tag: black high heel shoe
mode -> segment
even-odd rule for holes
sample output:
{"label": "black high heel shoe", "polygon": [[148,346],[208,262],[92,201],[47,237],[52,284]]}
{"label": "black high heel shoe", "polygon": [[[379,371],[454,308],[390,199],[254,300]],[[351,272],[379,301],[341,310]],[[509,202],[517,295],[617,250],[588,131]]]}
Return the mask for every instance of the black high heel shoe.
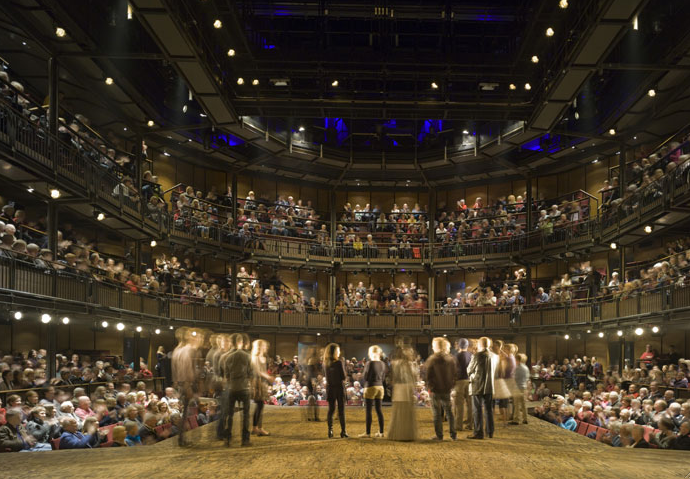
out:
{"label": "black high heel shoe", "polygon": [[328,430],[328,438],[333,438],[333,430],[334,429],[330,428]]}
{"label": "black high heel shoe", "polygon": [[341,431],[340,436],[342,438],[348,438],[349,436],[346,431]]}

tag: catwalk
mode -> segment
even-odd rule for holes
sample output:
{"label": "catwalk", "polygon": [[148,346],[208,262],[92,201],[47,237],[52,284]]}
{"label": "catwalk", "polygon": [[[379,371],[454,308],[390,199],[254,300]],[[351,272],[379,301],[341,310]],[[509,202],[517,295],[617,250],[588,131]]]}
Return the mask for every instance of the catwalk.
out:
{"label": "catwalk", "polygon": [[[574,433],[559,429],[533,417],[527,426],[498,427],[494,439],[474,442],[465,438],[469,432],[463,431],[456,442],[435,443],[427,439],[434,436],[431,409],[417,409],[422,441],[411,443],[399,443],[381,439],[326,439],[326,424],[302,421],[303,408],[266,407],[264,423],[272,436],[252,438],[253,447],[241,448],[237,418],[230,450],[215,440],[215,424],[193,430],[189,436],[197,442],[189,448],[179,448],[172,439],[153,446],[129,448],[109,448],[86,451],[71,450],[2,455],[3,477],[40,479],[57,477],[96,478],[126,477],[131,478],[167,477],[165,479],[230,477],[249,478],[374,478],[378,479],[459,477],[535,479],[595,476],[599,479],[629,477],[685,477],[690,471],[687,452],[633,449],[614,449]],[[348,431],[353,437],[364,430],[364,408],[347,408]],[[392,408],[383,408],[387,422]],[[336,436],[340,429],[335,425]],[[325,409],[320,416],[325,419]]]}

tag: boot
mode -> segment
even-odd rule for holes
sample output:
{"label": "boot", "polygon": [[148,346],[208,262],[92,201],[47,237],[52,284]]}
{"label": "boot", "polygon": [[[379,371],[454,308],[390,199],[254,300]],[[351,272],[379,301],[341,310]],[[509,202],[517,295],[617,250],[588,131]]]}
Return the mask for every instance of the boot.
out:
{"label": "boot", "polygon": [[345,430],[343,430],[342,432],[341,430],[340,437],[343,438],[348,438],[349,436]]}
{"label": "boot", "polygon": [[333,429],[334,428],[330,427],[328,429],[328,438],[333,438]]}

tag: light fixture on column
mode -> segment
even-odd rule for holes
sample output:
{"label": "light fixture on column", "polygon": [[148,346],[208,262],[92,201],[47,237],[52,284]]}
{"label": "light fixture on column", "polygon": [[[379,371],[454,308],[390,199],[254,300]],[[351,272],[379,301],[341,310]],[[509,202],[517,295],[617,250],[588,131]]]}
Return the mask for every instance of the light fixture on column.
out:
{"label": "light fixture on column", "polygon": [[244,83],[244,79],[241,77],[240,76],[237,80],[237,84],[239,85],[243,85]]}
{"label": "light fixture on column", "polygon": [[333,80],[331,84],[333,88],[334,87],[338,87],[339,85],[339,84],[338,80]]}
{"label": "light fixture on column", "polygon": [[56,199],[60,198],[61,194],[60,190],[56,188],[52,188],[50,191],[50,195],[52,199]]}
{"label": "light fixture on column", "polygon": [[516,88],[517,88],[515,84],[511,83],[510,85],[509,83],[509,90],[516,90]]}
{"label": "light fixture on column", "polygon": [[569,334],[565,334],[564,337],[565,340],[569,340],[570,339],[570,335]]}
{"label": "light fixture on column", "polygon": [[259,79],[253,79],[252,81],[252,85],[254,86],[258,86],[260,82]]}
{"label": "light fixture on column", "polygon": [[640,336],[644,333],[644,332],[643,328],[639,327],[634,330],[635,335]]}
{"label": "light fixture on column", "polygon": [[613,128],[612,128],[608,131],[609,135],[614,136],[616,134],[616,130]]}
{"label": "light fixture on column", "polygon": [[618,246],[615,242],[611,242],[613,243],[610,243],[610,248],[614,250],[616,250]]}
{"label": "light fixture on column", "polygon": [[537,55],[533,55],[531,58],[531,62],[536,64],[537,63],[539,62],[539,57]]}
{"label": "light fixture on column", "polygon": [[136,332],[140,333],[142,332],[142,328],[141,326],[137,326],[136,328]]}
{"label": "light fixture on column", "polygon": [[149,127],[153,127],[155,124],[156,123],[152,120],[148,120],[147,124]]}
{"label": "light fixture on column", "polygon": [[227,56],[232,57],[234,57],[236,55],[236,51],[232,48],[228,50],[227,55]]}
{"label": "light fixture on column", "polygon": [[528,91],[531,90],[532,87],[531,87],[530,83],[525,83],[524,88],[524,89]]}
{"label": "light fixture on column", "polygon": [[61,318],[63,319],[61,320],[64,325],[66,325],[70,323],[70,318],[65,316],[65,317]]}
{"label": "light fixture on column", "polygon": [[656,92],[655,89],[651,89],[647,91],[649,92],[647,93],[649,97],[654,97],[656,96]]}
{"label": "light fixture on column", "polygon": [[222,27],[222,21],[220,19],[216,19],[213,23],[213,27],[217,29],[223,28]]}
{"label": "light fixture on column", "polygon": [[108,322],[104,320],[104,321],[101,322],[101,327],[103,328],[107,328],[109,324]]}
{"label": "light fixture on column", "polygon": [[604,336],[604,332],[599,332],[598,335],[599,338],[603,338]]}
{"label": "light fixture on column", "polygon": [[57,37],[62,38],[66,36],[66,32],[64,28],[60,27],[56,27],[55,32],[55,33]]}
{"label": "light fixture on column", "polygon": [[652,332],[656,334],[657,333],[659,332],[659,327],[657,326],[653,326],[652,328]]}
{"label": "light fixture on column", "polygon": [[41,316],[41,319],[42,323],[46,324],[50,322],[52,319],[52,318],[49,314],[45,313]]}
{"label": "light fixture on column", "polygon": [[157,336],[158,335],[161,333],[161,330],[158,328],[156,328],[154,332]]}
{"label": "light fixture on column", "polygon": [[553,28],[549,27],[548,29],[547,27],[546,33],[545,31],[547,37],[551,37],[554,36],[555,32],[554,32]]}
{"label": "light fixture on column", "polygon": [[15,311],[14,314],[14,319],[17,320],[21,320],[23,316],[23,313],[20,311]]}
{"label": "light fixture on column", "polygon": [[155,247],[157,246],[157,242],[154,238],[153,240],[151,240],[150,245],[151,247]]}
{"label": "light fixture on column", "polygon": [[644,228],[645,233],[650,234],[652,233],[653,229],[652,225],[646,225]]}
{"label": "light fixture on column", "polygon": [[119,322],[118,324],[117,322],[116,329],[119,331],[121,331],[125,329],[125,325],[123,323]]}
{"label": "light fixture on column", "polygon": [[110,86],[114,84],[114,82],[113,78],[109,77],[108,76],[105,80],[106,85]]}
{"label": "light fixture on column", "polygon": [[439,88],[437,83],[436,82],[432,82],[431,84],[431,88],[433,89],[437,89]]}
{"label": "light fixture on column", "polygon": [[622,330],[618,330],[617,332],[617,336],[621,337],[623,336],[623,332]]}

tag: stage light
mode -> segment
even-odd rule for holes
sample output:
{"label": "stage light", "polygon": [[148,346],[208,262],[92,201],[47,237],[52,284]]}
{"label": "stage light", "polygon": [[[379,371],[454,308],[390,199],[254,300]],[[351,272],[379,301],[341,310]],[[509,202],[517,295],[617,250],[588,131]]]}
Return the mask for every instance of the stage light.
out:
{"label": "stage light", "polygon": [[431,84],[431,88],[434,89],[438,89],[438,84],[436,82],[432,82]]}
{"label": "stage light", "polygon": [[149,127],[153,127],[155,124],[153,120],[149,120],[147,123],[147,124]]}
{"label": "stage light", "polygon": [[509,83],[509,89],[512,90],[516,90],[516,88],[517,88],[515,84],[511,83],[510,85]]}
{"label": "stage light", "polygon": [[338,87],[339,83],[338,80],[335,80],[331,83],[332,87]]}
{"label": "stage light", "polygon": [[616,130],[613,128],[611,128],[608,133],[612,136],[614,136],[616,134]]}
{"label": "stage light", "polygon": [[161,333],[161,330],[157,328],[156,328],[154,332],[157,336],[158,335]]}
{"label": "stage light", "polygon": [[237,80],[237,84],[239,85],[243,85],[244,83],[244,79],[241,77],[240,76]]}
{"label": "stage light", "polygon": [[232,48],[228,50],[227,55],[230,57],[232,57],[236,55],[236,51]]}
{"label": "stage light", "polygon": [[305,127],[303,126],[299,126],[298,130],[301,132],[304,132],[305,131]]}
{"label": "stage light", "polygon": [[570,339],[570,335],[569,334],[565,334],[564,337],[565,340],[569,340]]}
{"label": "stage light", "polygon": [[132,20],[133,18],[133,12],[131,4],[128,3],[127,8],[127,18],[128,20]]}
{"label": "stage light", "polygon": [[56,27],[55,33],[56,35],[57,36],[61,38],[65,36],[66,34],[66,33],[65,29],[60,27]]}
{"label": "stage light", "polygon": [[59,190],[55,188],[54,188],[50,190],[50,194],[51,198],[56,199],[58,199],[61,195],[61,194]]}
{"label": "stage light", "polygon": [[197,336],[197,332],[196,331],[192,331],[192,336]]}
{"label": "stage light", "polygon": [[644,228],[645,233],[649,234],[652,233],[653,229],[654,228],[650,225],[646,225]]}
{"label": "stage light", "polygon": [[591,163],[594,164],[598,163],[600,161],[598,160],[600,159],[597,158],[593,159]]}
{"label": "stage light", "polygon": [[125,329],[125,325],[122,323],[120,322],[116,324],[116,329],[119,331],[121,331]]}
{"label": "stage light", "polygon": [[617,333],[618,336],[621,337],[623,336],[623,332],[622,330],[618,330]]}
{"label": "stage light", "polygon": [[52,319],[50,315],[46,313],[41,316],[41,321],[45,324],[49,323]]}
{"label": "stage light", "polygon": [[188,109],[188,105],[186,104],[184,104],[182,108],[182,112],[185,113],[186,113]]}
{"label": "stage light", "polygon": [[554,36],[555,32],[554,32],[553,28],[549,27],[546,31],[546,35],[547,37],[551,37]]}
{"label": "stage light", "polygon": [[114,82],[114,81],[111,77],[107,77],[105,80],[106,85],[110,85],[109,86],[113,84]]}
{"label": "stage light", "polygon": [[470,133],[469,132],[467,129],[465,129],[461,132],[466,135]]}
{"label": "stage light", "polygon": [[591,332],[590,328],[589,330],[588,328],[587,333],[590,334]]}
{"label": "stage light", "polygon": [[604,333],[603,332],[599,332],[598,334],[599,338],[603,338],[604,337]]}
{"label": "stage light", "polygon": [[539,59],[537,55],[533,55],[531,58],[531,62],[536,64],[537,63],[539,62]]}
{"label": "stage light", "polygon": [[559,2],[559,6],[561,9],[565,9],[568,8],[568,1],[566,0],[560,0]]}
{"label": "stage light", "polygon": [[173,330],[175,328],[173,326],[169,326],[169,330]]}
{"label": "stage light", "polygon": [[102,212],[98,212],[96,218],[99,221],[103,221],[105,218],[105,214]]}
{"label": "stage light", "polygon": [[648,94],[649,97],[655,97],[656,95],[656,91],[654,89],[650,89],[647,94]]}
{"label": "stage light", "polygon": [[23,316],[23,313],[20,311],[16,311],[14,314],[14,319],[17,320],[21,320]]}
{"label": "stage light", "polygon": [[610,248],[614,250],[618,249],[617,248],[617,244],[614,242],[613,241],[610,245]]}
{"label": "stage light", "polygon": [[157,245],[157,244],[156,240],[151,240],[150,245],[152,247],[156,247]]}
{"label": "stage light", "polygon": [[657,326],[653,326],[655,327],[652,327],[652,332],[656,334],[657,333],[659,332],[659,328]]}
{"label": "stage light", "polygon": [[633,29],[635,30],[639,30],[639,26],[638,17],[636,14],[635,17],[633,19]]}
{"label": "stage light", "polygon": [[33,193],[34,189],[33,187],[28,187],[27,190],[29,193]]}
{"label": "stage light", "polygon": [[141,331],[142,333],[142,328],[141,326],[137,326],[136,329],[136,331],[140,333]]}
{"label": "stage light", "polygon": [[222,23],[220,19],[216,19],[213,23],[214,28],[218,29],[222,28]]}
{"label": "stage light", "polygon": [[529,91],[530,89],[531,91],[531,87],[530,83],[525,83],[524,88]]}
{"label": "stage light", "polygon": [[579,116],[579,112],[576,111],[574,114],[574,116],[575,120],[579,120],[580,114]]}
{"label": "stage light", "polygon": [[104,320],[104,321],[101,322],[101,327],[103,328],[107,328],[109,324],[108,322]]}
{"label": "stage light", "polygon": [[634,330],[634,331],[637,336],[641,336],[642,335],[644,331],[643,328],[639,327]]}
{"label": "stage light", "polygon": [[253,79],[252,81],[252,85],[256,86],[259,85],[259,80],[257,79]]}
{"label": "stage light", "polygon": [[70,318],[68,317],[63,317],[62,319],[62,323],[65,325],[69,324],[70,320]]}

